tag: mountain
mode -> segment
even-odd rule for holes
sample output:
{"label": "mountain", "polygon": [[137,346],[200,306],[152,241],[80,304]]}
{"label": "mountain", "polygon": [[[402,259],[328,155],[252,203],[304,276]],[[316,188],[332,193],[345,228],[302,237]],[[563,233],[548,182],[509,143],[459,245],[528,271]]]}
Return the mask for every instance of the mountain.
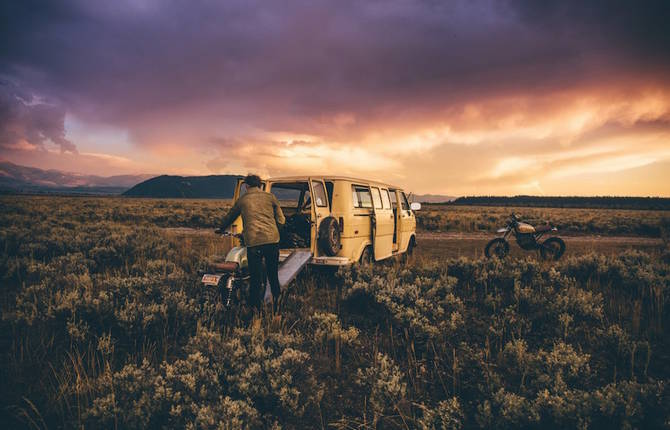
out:
{"label": "mountain", "polygon": [[152,176],[153,175],[121,175],[106,177],[66,172],[52,169],[48,170],[18,165],[7,161],[0,161],[0,192],[21,193],[51,193],[74,194],[120,194],[134,185]]}
{"label": "mountain", "polygon": [[125,196],[134,197],[174,198],[215,198],[228,199],[232,198],[237,181],[240,176],[230,175],[217,175],[184,177],[180,176],[161,175],[147,180],[134,186],[122,194]]}

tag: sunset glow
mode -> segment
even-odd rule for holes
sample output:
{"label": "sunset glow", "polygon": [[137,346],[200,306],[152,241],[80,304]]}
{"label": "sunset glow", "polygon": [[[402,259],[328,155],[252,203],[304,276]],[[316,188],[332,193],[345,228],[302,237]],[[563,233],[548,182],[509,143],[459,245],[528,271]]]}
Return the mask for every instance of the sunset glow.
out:
{"label": "sunset glow", "polygon": [[73,0],[52,8],[31,8],[30,2],[3,6],[3,39],[11,41],[0,56],[0,158],[28,166],[102,175],[150,173],[200,175],[257,172],[264,176],[321,173],[354,175],[394,182],[416,192],[448,195],[531,194],[560,195],[670,195],[670,75],[667,32],[657,31],[659,10],[632,11],[616,1],[595,14],[582,13],[580,1],[543,6],[535,2],[319,2],[280,4],[260,2],[127,2],[99,3]]}

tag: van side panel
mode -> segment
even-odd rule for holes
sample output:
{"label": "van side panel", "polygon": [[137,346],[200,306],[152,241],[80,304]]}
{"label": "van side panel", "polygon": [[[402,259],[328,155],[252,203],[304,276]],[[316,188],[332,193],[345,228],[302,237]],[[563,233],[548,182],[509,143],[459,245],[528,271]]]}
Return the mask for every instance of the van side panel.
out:
{"label": "van side panel", "polygon": [[372,208],[355,208],[354,205],[352,189],[352,182],[339,180],[334,182],[333,188],[332,209],[331,214],[339,221],[343,221],[343,229],[341,235],[342,250],[336,255],[350,259],[352,263],[358,261],[361,252],[364,247],[371,244],[371,216],[373,212]]}

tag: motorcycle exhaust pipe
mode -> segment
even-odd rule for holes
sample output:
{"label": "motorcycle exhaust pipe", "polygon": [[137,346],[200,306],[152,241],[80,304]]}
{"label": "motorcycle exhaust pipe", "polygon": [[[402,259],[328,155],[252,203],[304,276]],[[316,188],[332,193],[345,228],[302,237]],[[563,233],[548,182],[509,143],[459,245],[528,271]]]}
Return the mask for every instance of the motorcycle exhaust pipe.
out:
{"label": "motorcycle exhaust pipe", "polygon": [[229,276],[226,282],[226,288],[228,291],[226,303],[226,308],[229,308],[230,306],[232,296],[233,286],[233,276]]}

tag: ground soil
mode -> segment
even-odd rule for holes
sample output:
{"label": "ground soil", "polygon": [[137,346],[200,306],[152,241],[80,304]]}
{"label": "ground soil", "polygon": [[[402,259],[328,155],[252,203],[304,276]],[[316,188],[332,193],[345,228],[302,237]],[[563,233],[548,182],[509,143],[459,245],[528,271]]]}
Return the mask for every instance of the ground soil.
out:
{"label": "ground soil", "polygon": [[[483,233],[469,233],[447,232],[441,233],[419,232],[417,236],[417,254],[422,256],[436,258],[447,258],[463,256],[473,258],[484,256],[484,249],[487,243],[499,235]],[[637,249],[652,253],[659,252],[663,245],[662,239],[658,238],[627,236],[574,235],[573,235],[558,235],[566,242],[566,256],[583,254],[591,252],[610,254],[617,253],[626,249]],[[510,250],[513,257],[526,255],[531,256],[537,253],[533,251],[525,251],[518,247],[514,238],[510,238]]]}
{"label": "ground soil", "polygon": [[[460,257],[478,258],[484,255],[484,249],[487,243],[499,235],[486,233],[444,232],[417,232],[417,239],[418,246],[416,250],[417,256],[424,258],[436,259]],[[593,252],[612,254],[628,249],[635,249],[653,253],[659,252],[663,246],[661,238],[655,238],[632,236],[575,235],[558,235],[566,242],[566,251],[565,256],[578,255]],[[214,236],[213,229],[197,229],[181,227],[165,229],[178,236]],[[514,238],[510,238],[511,257],[536,256],[536,251],[525,251],[518,247]]]}

